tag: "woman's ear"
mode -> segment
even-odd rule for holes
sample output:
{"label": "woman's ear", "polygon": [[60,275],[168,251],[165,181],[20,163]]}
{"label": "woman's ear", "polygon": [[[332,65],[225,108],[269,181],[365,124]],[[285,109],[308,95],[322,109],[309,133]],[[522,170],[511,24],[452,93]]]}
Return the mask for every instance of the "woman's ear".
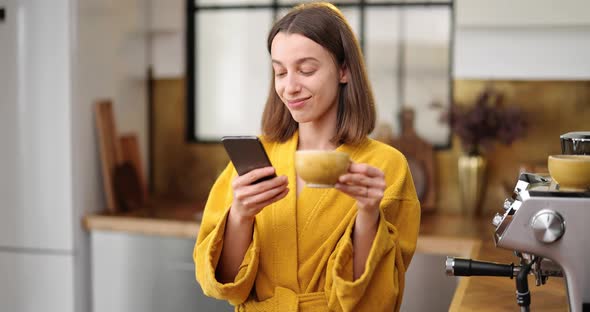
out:
{"label": "woman's ear", "polygon": [[340,69],[339,72],[339,81],[341,84],[345,84],[348,83],[348,78],[349,74],[348,67],[344,64],[343,64]]}

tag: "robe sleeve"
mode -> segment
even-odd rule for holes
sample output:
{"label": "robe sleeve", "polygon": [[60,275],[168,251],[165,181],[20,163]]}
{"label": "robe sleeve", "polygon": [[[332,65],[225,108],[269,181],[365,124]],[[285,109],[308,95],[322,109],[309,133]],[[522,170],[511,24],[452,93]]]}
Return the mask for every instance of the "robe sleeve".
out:
{"label": "robe sleeve", "polygon": [[353,256],[352,233],[356,217],[351,222],[328,261],[326,281],[326,294],[330,310],[337,311],[379,311],[377,307],[394,307],[395,311],[399,311],[405,283],[404,277],[416,247],[420,221],[420,206],[409,170],[406,174],[389,186],[380,205],[380,217],[377,231],[367,259],[364,272],[357,280],[353,280]]}
{"label": "robe sleeve", "polygon": [[218,281],[215,274],[223,245],[226,221],[233,198],[231,183],[236,174],[231,162],[222,173],[213,186],[206,204],[193,254],[193,258],[195,265],[195,275],[205,295],[219,299],[228,301],[233,305],[238,305],[242,303],[248,298],[254,283],[258,268],[259,254],[259,241],[255,225],[252,242],[247,250],[234,282],[223,284]]}

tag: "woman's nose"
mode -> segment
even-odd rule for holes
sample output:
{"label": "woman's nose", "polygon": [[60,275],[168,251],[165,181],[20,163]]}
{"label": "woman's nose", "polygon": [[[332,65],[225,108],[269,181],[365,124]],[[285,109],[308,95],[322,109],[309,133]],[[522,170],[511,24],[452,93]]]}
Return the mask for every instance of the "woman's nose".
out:
{"label": "woman's nose", "polygon": [[285,88],[286,92],[291,93],[296,93],[300,91],[301,90],[301,86],[295,75],[291,74],[288,74],[286,80],[286,86]]}

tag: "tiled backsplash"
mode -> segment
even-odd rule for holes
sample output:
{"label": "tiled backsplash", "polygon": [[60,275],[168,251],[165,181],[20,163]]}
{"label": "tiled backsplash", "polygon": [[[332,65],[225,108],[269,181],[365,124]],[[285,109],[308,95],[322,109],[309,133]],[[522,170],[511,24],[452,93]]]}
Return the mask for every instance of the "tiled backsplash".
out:
{"label": "tiled backsplash", "polygon": [[[454,83],[454,94],[456,102],[470,102],[489,83],[506,95],[506,104],[518,105],[528,116],[529,127],[526,137],[517,141],[511,146],[498,146],[488,154],[488,185],[482,208],[483,214],[492,214],[500,209],[504,199],[508,195],[507,189],[513,189],[520,166],[527,165],[546,166],[547,155],[560,153],[559,135],[570,131],[583,130],[590,131],[590,81],[503,81],[457,80]],[[156,194],[176,196],[180,199],[195,200],[205,200],[215,179],[229,160],[220,144],[197,144],[185,142],[185,126],[184,79],[168,79],[155,81],[154,98],[154,113],[155,119],[154,130],[153,181]],[[460,213],[459,195],[457,187],[457,157],[462,153],[458,141],[454,137],[452,148],[436,152],[438,200],[438,211],[442,213]]]}

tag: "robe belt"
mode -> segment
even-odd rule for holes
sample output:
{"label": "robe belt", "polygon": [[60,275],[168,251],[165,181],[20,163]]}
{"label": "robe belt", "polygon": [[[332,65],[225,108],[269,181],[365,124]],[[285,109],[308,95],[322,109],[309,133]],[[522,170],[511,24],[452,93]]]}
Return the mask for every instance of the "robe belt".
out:
{"label": "robe belt", "polygon": [[275,289],[274,296],[266,300],[262,301],[249,300],[238,307],[237,311],[242,312],[260,311],[271,312],[275,311],[279,312],[296,312],[317,311],[317,307],[323,307],[327,311],[327,303],[325,295],[325,292],[318,292],[298,294],[287,288],[277,286]]}

